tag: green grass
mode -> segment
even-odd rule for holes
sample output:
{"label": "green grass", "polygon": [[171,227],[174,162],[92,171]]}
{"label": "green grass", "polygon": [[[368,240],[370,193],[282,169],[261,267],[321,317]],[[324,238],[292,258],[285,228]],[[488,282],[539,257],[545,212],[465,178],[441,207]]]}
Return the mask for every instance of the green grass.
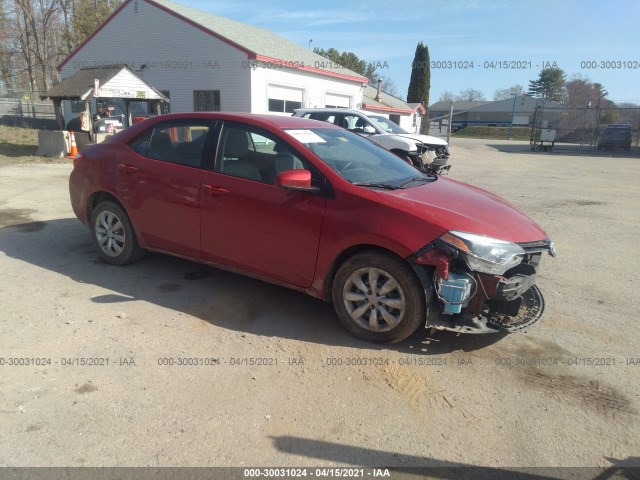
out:
{"label": "green grass", "polygon": [[[471,126],[460,130],[452,134],[453,137],[464,138],[474,138],[504,140],[508,139],[509,127],[497,127],[475,126]],[[512,136],[514,140],[530,140],[531,129],[527,127],[514,127],[512,131]]]}
{"label": "green grass", "polygon": [[0,125],[0,155],[10,157],[31,156],[35,155],[38,147],[38,130],[34,129],[14,127]]}

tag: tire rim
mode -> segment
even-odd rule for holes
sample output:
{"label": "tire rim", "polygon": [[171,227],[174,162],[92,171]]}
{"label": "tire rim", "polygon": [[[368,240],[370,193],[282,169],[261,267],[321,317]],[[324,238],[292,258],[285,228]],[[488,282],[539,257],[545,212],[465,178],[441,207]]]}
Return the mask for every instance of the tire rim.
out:
{"label": "tire rim", "polygon": [[388,273],[377,268],[368,267],[356,270],[348,277],[343,289],[343,301],[349,315],[354,322],[360,327],[371,332],[377,333],[391,330],[399,325],[403,318],[406,305],[404,293],[398,282]]}
{"label": "tire rim", "polygon": [[103,253],[111,257],[117,257],[122,253],[125,247],[125,233],[123,225],[119,218],[113,213],[109,211],[104,211],[97,216],[95,224],[95,233],[98,244]]}

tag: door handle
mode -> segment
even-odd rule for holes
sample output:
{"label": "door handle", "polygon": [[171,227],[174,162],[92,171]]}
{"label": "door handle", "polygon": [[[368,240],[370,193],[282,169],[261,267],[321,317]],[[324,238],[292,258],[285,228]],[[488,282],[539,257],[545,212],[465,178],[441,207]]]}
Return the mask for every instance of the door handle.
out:
{"label": "door handle", "polygon": [[226,189],[221,187],[218,187],[211,185],[206,184],[202,186],[202,188],[206,194],[213,196],[221,196],[226,194],[230,192]]}
{"label": "door handle", "polygon": [[138,168],[134,166],[125,164],[119,164],[118,166],[118,170],[124,173],[134,173],[138,171]]}

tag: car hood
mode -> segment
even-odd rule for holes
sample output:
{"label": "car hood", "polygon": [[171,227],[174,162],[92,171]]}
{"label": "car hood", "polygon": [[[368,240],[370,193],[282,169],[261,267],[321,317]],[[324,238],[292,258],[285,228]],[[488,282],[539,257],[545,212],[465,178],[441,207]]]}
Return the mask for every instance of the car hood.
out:
{"label": "car hood", "polygon": [[436,181],[412,188],[384,191],[380,191],[386,204],[400,209],[439,227],[444,231],[455,230],[484,235],[512,242],[533,242],[547,238],[546,232],[534,221],[521,211],[504,199],[485,190],[447,178],[439,177]]}
{"label": "car hood", "polygon": [[411,139],[415,141],[433,145],[447,145],[446,141],[440,138],[432,136],[419,134],[396,134],[397,136],[406,138]]}

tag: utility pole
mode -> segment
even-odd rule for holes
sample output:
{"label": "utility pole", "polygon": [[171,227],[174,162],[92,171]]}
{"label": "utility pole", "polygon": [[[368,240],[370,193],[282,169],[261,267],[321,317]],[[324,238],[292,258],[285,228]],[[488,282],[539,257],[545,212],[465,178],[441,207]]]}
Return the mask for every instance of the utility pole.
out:
{"label": "utility pole", "polygon": [[514,121],[515,107],[517,95],[516,93],[511,93],[512,96],[513,94],[513,104],[512,109],[511,122],[508,135],[508,140],[512,140],[513,139],[512,134],[512,132]]}
{"label": "utility pole", "polygon": [[449,122],[447,134],[447,144],[450,144],[450,139],[452,127],[453,109],[453,100],[451,100],[450,103],[450,107]]}

